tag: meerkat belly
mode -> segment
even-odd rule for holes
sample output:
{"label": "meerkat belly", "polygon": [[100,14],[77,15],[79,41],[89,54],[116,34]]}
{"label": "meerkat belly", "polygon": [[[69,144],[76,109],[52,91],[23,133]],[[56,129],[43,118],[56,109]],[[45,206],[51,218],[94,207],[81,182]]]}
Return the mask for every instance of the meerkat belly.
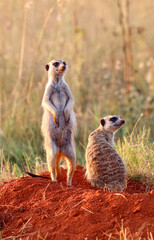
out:
{"label": "meerkat belly", "polygon": [[70,143],[71,135],[70,123],[66,123],[64,114],[64,110],[67,103],[68,98],[65,94],[64,92],[59,90],[54,93],[51,100],[54,105],[59,113],[59,128],[55,127],[54,130],[52,130],[51,134],[53,139],[57,146],[62,147],[62,146],[68,144],[66,143]]}
{"label": "meerkat belly", "polygon": [[51,133],[53,141],[54,141],[56,145],[60,147],[60,148],[67,145],[68,144],[70,144],[71,140],[71,135],[72,137],[71,132],[72,131],[68,128],[66,128],[62,130],[58,128],[57,127],[56,132],[55,130],[53,134],[53,132]]}
{"label": "meerkat belly", "polygon": [[59,111],[63,111],[66,105],[68,99],[64,92],[59,90],[60,91],[56,91],[53,95],[52,94],[51,101],[57,109]]}
{"label": "meerkat belly", "polygon": [[59,115],[59,128],[63,128],[65,125],[65,123],[64,110],[68,99],[64,92],[62,90],[58,90],[52,95],[51,102],[53,103],[57,110]]}

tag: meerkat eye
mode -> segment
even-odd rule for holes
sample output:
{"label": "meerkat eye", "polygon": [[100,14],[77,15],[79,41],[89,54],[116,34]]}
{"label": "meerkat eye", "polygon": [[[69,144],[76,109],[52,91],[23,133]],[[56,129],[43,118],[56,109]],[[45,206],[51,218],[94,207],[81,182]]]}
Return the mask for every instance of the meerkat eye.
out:
{"label": "meerkat eye", "polygon": [[66,62],[62,62],[64,63],[62,64],[66,66]]}
{"label": "meerkat eye", "polygon": [[52,64],[56,67],[58,67],[60,63],[59,62],[55,62]]}
{"label": "meerkat eye", "polygon": [[117,117],[113,117],[109,119],[111,120],[109,121],[115,122],[119,119]]}

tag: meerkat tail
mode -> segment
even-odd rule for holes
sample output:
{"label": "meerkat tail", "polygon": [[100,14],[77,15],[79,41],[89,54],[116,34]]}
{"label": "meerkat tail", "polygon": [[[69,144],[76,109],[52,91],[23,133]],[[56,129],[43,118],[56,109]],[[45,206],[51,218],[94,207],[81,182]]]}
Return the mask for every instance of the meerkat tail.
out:
{"label": "meerkat tail", "polygon": [[27,174],[32,177],[37,177],[41,178],[50,179],[50,177],[47,177],[34,174],[29,172],[24,172]]}

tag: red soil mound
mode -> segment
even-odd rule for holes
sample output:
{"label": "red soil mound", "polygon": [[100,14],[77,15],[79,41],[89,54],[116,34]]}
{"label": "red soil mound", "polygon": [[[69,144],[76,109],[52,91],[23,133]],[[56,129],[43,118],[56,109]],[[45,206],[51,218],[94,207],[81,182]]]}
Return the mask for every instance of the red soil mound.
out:
{"label": "red soil mound", "polygon": [[[97,188],[93,188],[86,180],[84,177],[84,170],[81,166],[77,166],[73,179],[73,187],[66,187],[66,170],[62,169],[62,175],[57,184],[47,179],[24,177],[4,183],[0,187],[0,238],[2,234],[2,239],[17,239],[12,236],[18,236],[18,239],[52,239],[61,240],[70,239],[72,240],[85,239],[89,240],[94,239],[108,239],[111,234],[119,239],[118,235],[121,228],[121,224],[123,223],[124,228],[128,228],[127,232],[129,240],[131,235],[135,239],[148,239],[147,234],[154,233],[154,189],[147,193],[145,193],[147,187],[140,183],[133,181],[128,182],[128,186],[125,192],[120,193],[104,191]],[[46,172],[41,174],[49,177],[49,172]]]}

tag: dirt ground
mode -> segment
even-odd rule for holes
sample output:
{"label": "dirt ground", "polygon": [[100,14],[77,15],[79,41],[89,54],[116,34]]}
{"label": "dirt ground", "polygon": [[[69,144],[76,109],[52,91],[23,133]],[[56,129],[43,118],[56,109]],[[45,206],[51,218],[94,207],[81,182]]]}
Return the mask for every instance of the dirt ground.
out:
{"label": "dirt ground", "polygon": [[[81,239],[86,240],[115,239],[120,239],[119,232],[123,227],[127,229],[127,239],[131,239],[131,235],[135,239],[148,239],[151,233],[154,235],[154,190],[148,189],[146,185],[128,179],[128,185],[126,190],[122,193],[104,191],[93,187],[87,182],[84,176],[85,170],[81,166],[77,166],[74,174],[72,187],[66,187],[66,170],[62,169],[62,173],[60,178],[57,183],[53,182],[49,179],[33,178],[28,176],[6,182],[0,185],[0,239],[34,239],[77,240]],[[41,176],[49,176],[49,172],[43,172]],[[12,236],[19,236],[15,238]]]}

